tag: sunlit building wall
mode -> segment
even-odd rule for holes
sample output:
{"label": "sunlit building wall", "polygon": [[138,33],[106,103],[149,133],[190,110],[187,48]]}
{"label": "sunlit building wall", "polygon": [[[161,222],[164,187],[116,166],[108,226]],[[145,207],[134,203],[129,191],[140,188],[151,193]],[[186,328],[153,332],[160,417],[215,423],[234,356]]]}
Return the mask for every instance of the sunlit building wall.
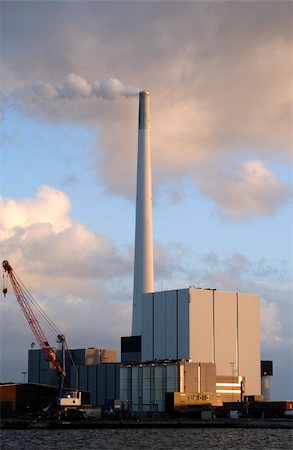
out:
{"label": "sunlit building wall", "polygon": [[144,294],[142,298],[142,316],[141,361],[176,359],[184,359],[190,361],[211,362],[216,364],[217,376],[245,376],[245,391],[247,395],[260,395],[260,324],[259,295],[234,292],[227,292],[210,289],[187,288],[178,290],[157,292],[150,294]]}
{"label": "sunlit building wall", "polygon": [[195,363],[191,363],[184,361],[166,361],[156,362],[150,362],[120,365],[120,399],[125,408],[129,408],[132,413],[159,412],[165,412],[165,405],[166,393],[197,393],[208,394],[210,398],[210,404],[216,404],[216,369],[215,364]]}

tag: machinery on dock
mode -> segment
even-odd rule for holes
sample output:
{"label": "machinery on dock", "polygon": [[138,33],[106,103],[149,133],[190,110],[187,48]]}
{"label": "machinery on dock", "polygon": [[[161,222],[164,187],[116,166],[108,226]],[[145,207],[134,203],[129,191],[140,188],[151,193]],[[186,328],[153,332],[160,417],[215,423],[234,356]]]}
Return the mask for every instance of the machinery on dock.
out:
{"label": "machinery on dock", "polygon": [[[65,365],[65,347],[69,351],[64,334],[60,331],[56,325],[49,317],[25,287],[21,281],[17,276],[8,261],[4,260],[2,264],[4,270],[3,281],[4,279],[3,292],[5,298],[8,290],[7,287],[6,278],[9,278],[18,302],[33,333],[41,349],[55,371],[58,377],[58,385],[56,393],[56,404],[57,408],[76,407],[81,407],[81,393],[76,390],[63,397],[64,380],[66,376]],[[51,346],[37,318],[37,316],[41,317],[49,328],[56,334],[58,343],[61,344],[61,357],[58,355],[57,350]]]}

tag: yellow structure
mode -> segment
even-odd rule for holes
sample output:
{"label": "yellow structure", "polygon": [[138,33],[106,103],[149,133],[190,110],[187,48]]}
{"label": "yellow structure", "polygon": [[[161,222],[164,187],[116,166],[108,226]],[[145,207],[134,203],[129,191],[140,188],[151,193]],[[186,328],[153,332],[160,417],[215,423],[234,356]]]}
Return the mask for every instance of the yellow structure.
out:
{"label": "yellow structure", "polygon": [[188,393],[174,392],[173,394],[173,398],[174,410],[176,411],[180,410],[181,411],[187,410],[194,406],[211,405],[212,403],[212,393],[210,392],[194,393]]}

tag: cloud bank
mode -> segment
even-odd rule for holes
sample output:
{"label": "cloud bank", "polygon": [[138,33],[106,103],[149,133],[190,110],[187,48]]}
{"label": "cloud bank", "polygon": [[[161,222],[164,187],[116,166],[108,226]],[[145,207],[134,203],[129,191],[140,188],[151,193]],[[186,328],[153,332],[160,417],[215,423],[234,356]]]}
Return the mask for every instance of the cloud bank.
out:
{"label": "cloud bank", "polygon": [[[0,198],[2,208],[0,242],[2,259],[8,259],[17,274],[32,294],[45,309],[68,338],[71,348],[91,345],[119,348],[120,336],[129,334],[131,315],[133,252],[119,246],[106,235],[94,232],[84,225],[70,218],[71,201],[65,193],[49,186],[40,186],[34,197],[17,200]],[[284,367],[283,360],[290,351],[293,340],[291,328],[293,313],[290,297],[292,286],[289,268],[284,261],[269,263],[263,259],[255,262],[239,252],[223,257],[214,252],[203,254],[196,267],[191,268],[188,261],[190,250],[177,242],[164,245],[156,243],[155,247],[156,279],[160,284],[156,289],[176,289],[190,285],[193,279],[200,287],[260,293],[261,299],[262,358],[274,360],[276,379],[284,379],[277,398],[292,392],[288,372],[288,366]],[[21,348],[20,342],[30,344],[34,339],[17,303],[10,285],[6,300],[0,303],[2,357],[6,362],[2,367],[2,378],[7,381],[5,367],[14,367],[14,357],[21,361],[27,348]],[[52,343],[55,338],[49,337]],[[18,355],[19,348],[22,353]]]}
{"label": "cloud bank", "polygon": [[225,217],[233,218],[239,221],[254,216],[268,216],[276,214],[280,206],[289,202],[292,198],[292,187],[278,179],[270,170],[265,167],[261,161],[256,160],[252,160],[239,164],[231,164],[229,168],[213,167],[209,168],[197,173],[197,181],[202,192],[214,201],[219,208],[220,214]]}
{"label": "cloud bank", "polygon": [[[261,240],[274,239],[289,239],[288,222],[280,227],[281,208],[287,205],[291,190],[287,168],[292,160],[292,2],[259,1],[242,2],[1,2],[1,80],[4,103],[12,122],[19,115],[32,124],[40,121],[49,127],[70,124],[68,128],[83,127],[94,132],[96,139],[94,147],[84,146],[84,158],[96,175],[97,184],[105,194],[134,198],[137,134],[137,101],[123,101],[137,91],[130,86],[138,86],[151,92],[151,128],[154,192],[179,186],[173,197],[182,202],[183,181],[191,182],[214,205],[204,204],[209,213],[214,206],[221,217],[241,221],[257,218],[259,223],[270,230]],[[63,191],[43,185],[34,198],[18,200],[4,198],[0,237],[3,257],[8,259],[33,293],[51,308],[71,342],[73,323],[76,330],[74,345],[117,345],[117,337],[128,333],[130,327],[132,272],[132,253],[104,235],[70,218],[71,201]],[[228,243],[222,252],[230,251],[231,255],[224,258],[219,254],[209,255],[191,270],[186,260],[190,253],[180,245],[156,245],[156,269],[164,288],[184,287],[194,280],[203,286],[261,292],[265,328],[262,332],[264,358],[276,360],[277,379],[282,381],[279,391],[289,385],[287,363],[292,333],[289,277],[280,261],[254,261]],[[8,319],[1,325],[3,349],[11,348],[10,365],[22,358],[28,347],[21,349],[19,343],[30,342],[31,338],[11,293],[5,303],[0,302],[1,316]],[[247,251],[255,256],[259,237],[254,235]],[[187,218],[188,228],[197,227],[197,214]],[[42,149],[51,148],[43,133],[38,143]],[[244,239],[247,228],[239,227],[239,239]],[[62,147],[58,141],[55,152],[62,159]],[[18,139],[7,127],[6,139]],[[72,175],[69,163],[64,179]],[[29,144],[21,149],[26,154],[30,152]],[[196,243],[189,241],[190,246],[196,254]],[[199,194],[196,201],[203,201]]]}
{"label": "cloud bank", "polygon": [[[129,334],[131,314],[131,293],[129,289],[132,270],[132,262],[128,254],[107,236],[103,234],[97,234],[84,225],[70,218],[71,203],[69,197],[63,192],[49,186],[40,186],[35,197],[15,200],[8,198],[0,198],[1,205],[0,234],[1,260],[8,259],[15,272],[27,288],[67,337],[71,348],[93,346],[119,349],[119,336]],[[12,287],[8,283],[8,293],[4,301],[0,302],[1,316],[1,379],[9,381],[12,368],[20,370],[20,362],[26,367],[26,353],[31,342],[35,340],[16,300]],[[55,346],[55,337],[44,329],[50,342]],[[119,284],[119,290],[115,289],[115,283]]]}
{"label": "cloud bank", "polygon": [[189,273],[190,279],[200,279],[200,286],[228,290],[259,293],[261,300],[260,306],[261,332],[261,359],[273,360],[274,370],[271,393],[274,400],[293,398],[293,385],[292,381],[293,365],[292,353],[293,339],[292,327],[293,315],[293,308],[291,299],[293,286],[292,277],[292,268],[284,261],[267,262],[263,259],[256,262],[252,261],[242,254],[236,252],[226,257],[222,257],[214,252],[202,255],[203,268],[199,269],[200,274]]}
{"label": "cloud bank", "polygon": [[63,192],[48,186],[40,186],[35,197],[21,200],[1,199],[1,242],[2,252],[13,261],[15,266],[21,266],[25,273],[32,273],[32,268],[26,265],[27,260],[40,275],[45,275],[49,278],[54,277],[55,281],[58,280],[59,272],[63,275],[67,273],[73,277],[79,275],[83,278],[91,278],[99,282],[108,281],[112,278],[128,275],[131,266],[126,256],[122,256],[113,242],[105,235],[99,235],[91,231],[84,225],[70,219],[69,213],[71,205],[69,197]]}
{"label": "cloud bank", "polygon": [[[284,180],[278,179],[277,175],[265,173],[268,160],[275,160],[284,166],[292,160],[292,90],[293,68],[291,55],[292,39],[291,21],[292,5],[288,2],[195,2],[131,3],[107,4],[98,2],[88,3],[86,7],[80,3],[52,5],[48,4],[5,4],[3,10],[3,87],[24,102],[27,113],[37,120],[76,122],[90,125],[97,132],[96,159],[96,174],[108,192],[134,197],[137,121],[137,102],[104,102],[84,101],[96,98],[109,100],[137,95],[137,86],[151,91],[153,167],[154,189],[174,179],[180,180],[189,177],[218,204],[223,214],[240,220],[254,215],[273,214],[286,202],[288,189]],[[215,193],[215,183],[228,185],[227,178],[236,198]],[[268,184],[273,200],[270,208],[265,192],[259,193],[260,183]],[[237,193],[246,190],[248,200],[243,202],[243,214],[237,204]],[[210,187],[202,179],[199,172],[204,172],[212,182]],[[235,169],[235,162],[240,157],[248,162]],[[45,16],[47,26],[41,29],[38,25]],[[225,170],[213,171],[215,165],[225,165]],[[256,174],[256,183],[252,182],[252,171]],[[120,80],[131,80],[129,86]],[[54,28],[54,34],[47,31]]]}

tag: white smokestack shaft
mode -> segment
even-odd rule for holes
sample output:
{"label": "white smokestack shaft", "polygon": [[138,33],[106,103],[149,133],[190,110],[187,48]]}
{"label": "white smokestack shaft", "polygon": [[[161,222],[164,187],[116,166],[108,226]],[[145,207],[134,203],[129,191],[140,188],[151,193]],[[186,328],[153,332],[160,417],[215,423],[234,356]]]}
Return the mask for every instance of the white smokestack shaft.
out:
{"label": "white smokestack shaft", "polygon": [[139,92],[139,113],[138,136],[137,178],[136,195],[136,217],[135,240],[134,277],[133,305],[132,326],[132,336],[141,335],[141,324],[142,320],[141,313],[142,294],[154,291],[153,243],[152,222],[152,192],[151,169],[150,132],[150,96],[148,91]]}

